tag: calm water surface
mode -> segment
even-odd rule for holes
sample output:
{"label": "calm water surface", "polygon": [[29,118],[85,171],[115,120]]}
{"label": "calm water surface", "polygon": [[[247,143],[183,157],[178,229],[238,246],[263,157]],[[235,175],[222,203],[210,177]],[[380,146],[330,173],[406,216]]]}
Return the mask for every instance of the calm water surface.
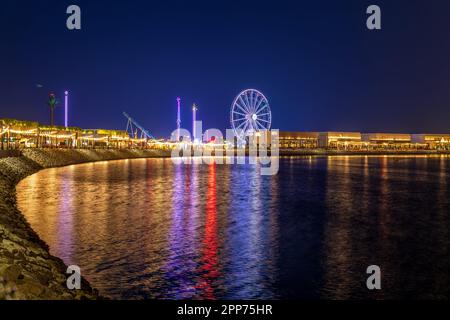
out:
{"label": "calm water surface", "polygon": [[[170,159],[140,159],[92,163],[44,170],[25,179],[17,187],[19,207],[35,230],[50,245],[51,253],[62,258],[66,263],[79,265],[84,275],[103,295],[123,299],[161,298],[170,299],[199,298],[209,299],[384,298],[427,298],[450,297],[450,157],[325,157],[285,158],[280,160],[280,170],[277,176],[260,176],[258,168],[252,165],[174,165]],[[373,264],[380,265],[382,272],[382,291],[373,292],[366,289],[366,267]]]}

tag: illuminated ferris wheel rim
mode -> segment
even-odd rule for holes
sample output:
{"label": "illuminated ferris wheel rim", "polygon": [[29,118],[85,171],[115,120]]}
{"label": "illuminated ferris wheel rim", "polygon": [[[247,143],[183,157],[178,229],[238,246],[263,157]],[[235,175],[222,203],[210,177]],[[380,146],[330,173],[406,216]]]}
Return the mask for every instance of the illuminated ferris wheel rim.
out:
{"label": "illuminated ferris wheel rim", "polygon": [[271,124],[271,112],[268,100],[262,92],[256,89],[247,89],[240,92],[235,98],[232,104],[230,115],[231,125],[236,135],[241,138],[251,132],[270,130]]}

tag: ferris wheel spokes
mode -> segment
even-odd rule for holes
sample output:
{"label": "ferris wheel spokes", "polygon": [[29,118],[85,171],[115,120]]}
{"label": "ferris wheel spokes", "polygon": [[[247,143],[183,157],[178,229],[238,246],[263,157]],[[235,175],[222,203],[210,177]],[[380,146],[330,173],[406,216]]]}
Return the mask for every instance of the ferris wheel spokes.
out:
{"label": "ferris wheel spokes", "polygon": [[248,89],[243,91],[237,96],[233,102],[230,115],[232,128],[234,129],[236,136],[242,138],[246,135],[259,131],[270,130],[271,122],[271,112],[267,98],[259,91],[254,89]]}

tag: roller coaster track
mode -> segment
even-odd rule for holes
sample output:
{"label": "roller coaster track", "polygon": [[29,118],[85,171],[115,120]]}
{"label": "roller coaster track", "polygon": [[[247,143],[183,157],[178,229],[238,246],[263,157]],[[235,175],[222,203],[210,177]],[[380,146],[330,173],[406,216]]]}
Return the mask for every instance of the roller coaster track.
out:
{"label": "roller coaster track", "polygon": [[[153,136],[145,129],[138,123],[125,112],[123,112],[123,114],[127,119],[127,126],[126,131],[132,134],[130,135],[134,138],[138,138],[136,137],[140,136],[140,140],[145,138],[153,140],[156,140],[154,136]],[[140,132],[140,135],[137,134]]]}

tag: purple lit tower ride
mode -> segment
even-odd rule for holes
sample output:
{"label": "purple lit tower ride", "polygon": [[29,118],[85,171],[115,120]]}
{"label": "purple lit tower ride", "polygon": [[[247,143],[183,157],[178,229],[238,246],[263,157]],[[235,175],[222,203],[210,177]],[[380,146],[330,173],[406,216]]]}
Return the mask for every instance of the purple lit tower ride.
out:
{"label": "purple lit tower ride", "polygon": [[177,143],[180,139],[180,129],[181,125],[180,110],[180,101],[181,101],[180,97],[177,97],[177,106],[178,110],[177,115],[177,133],[176,137]]}
{"label": "purple lit tower ride", "polygon": [[64,120],[65,118],[64,124],[65,122],[65,126],[67,129],[68,125],[68,96],[69,92],[67,91],[65,91],[65,116]]}
{"label": "purple lit tower ride", "polygon": [[196,112],[198,109],[196,104],[194,103],[192,107],[193,113],[193,142],[195,142],[196,138]]}

